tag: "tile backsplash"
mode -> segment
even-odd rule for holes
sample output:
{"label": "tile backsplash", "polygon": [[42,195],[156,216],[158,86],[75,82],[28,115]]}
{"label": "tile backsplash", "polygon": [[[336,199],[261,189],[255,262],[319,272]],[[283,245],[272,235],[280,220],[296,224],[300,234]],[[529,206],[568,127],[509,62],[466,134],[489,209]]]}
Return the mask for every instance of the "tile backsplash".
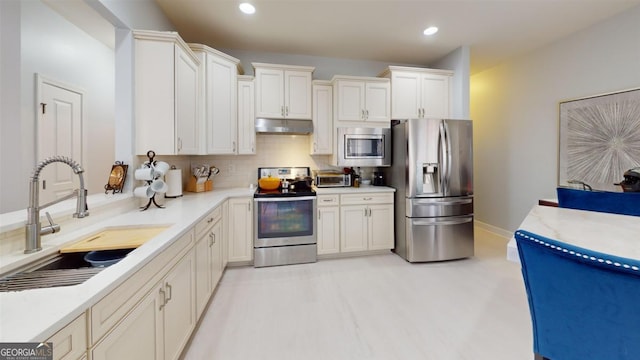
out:
{"label": "tile backsplash", "polygon": [[[175,156],[157,156],[155,160],[161,160],[182,169],[183,185],[187,182],[190,175],[192,166],[203,165],[212,165],[220,169],[220,173],[213,178],[213,188],[247,187],[252,183],[257,184],[257,167],[265,167],[290,166],[309,167],[313,170],[335,168],[329,165],[331,159],[331,155],[309,155],[311,136],[307,135],[286,135],[258,134],[256,138],[257,146],[255,155],[207,155]],[[140,164],[145,161],[147,157],[142,156],[138,158]],[[140,185],[136,183],[134,187]]]}

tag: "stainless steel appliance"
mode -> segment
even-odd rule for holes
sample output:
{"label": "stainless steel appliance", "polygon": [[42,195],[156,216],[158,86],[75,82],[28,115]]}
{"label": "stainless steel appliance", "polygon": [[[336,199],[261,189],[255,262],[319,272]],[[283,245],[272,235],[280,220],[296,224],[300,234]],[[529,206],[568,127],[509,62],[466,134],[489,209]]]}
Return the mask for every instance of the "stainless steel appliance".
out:
{"label": "stainless steel appliance", "polygon": [[320,170],[314,172],[314,180],[316,187],[322,188],[325,187],[347,187],[351,186],[351,175],[343,172],[331,171],[324,171]]}
{"label": "stainless steel appliance", "polygon": [[254,223],[255,227],[254,250],[254,267],[260,267],[315,262],[317,258],[316,223],[316,194],[311,185],[309,167],[279,168],[258,168],[258,178],[270,176],[280,178],[282,183],[287,185],[274,190],[266,190],[258,188],[254,194]]}
{"label": "stainless steel appliance", "polygon": [[335,165],[352,167],[359,166],[389,166],[391,163],[391,158],[390,137],[391,133],[389,128],[353,128],[341,127],[337,129],[337,151],[334,160]]}
{"label": "stainless steel appliance", "polygon": [[473,201],[472,121],[466,120],[422,119],[399,120],[392,123],[393,158],[391,167],[386,169],[387,180],[391,186],[397,189],[395,196],[395,252],[410,262],[438,261],[469,257],[474,255]]}

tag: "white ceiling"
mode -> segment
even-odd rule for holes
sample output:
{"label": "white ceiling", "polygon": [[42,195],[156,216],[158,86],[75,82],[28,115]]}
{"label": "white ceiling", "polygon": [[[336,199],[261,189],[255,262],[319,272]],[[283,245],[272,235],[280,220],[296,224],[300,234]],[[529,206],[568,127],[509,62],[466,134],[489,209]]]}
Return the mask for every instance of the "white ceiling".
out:
{"label": "white ceiling", "polygon": [[[362,0],[337,1],[333,0],[245,0],[253,3],[257,10],[253,16],[245,15],[238,10],[239,0],[155,0],[186,41],[205,44],[218,49],[234,49],[380,61],[396,64],[428,65],[462,45],[470,46],[472,73],[494,66],[512,57],[522,55],[640,4],[640,0],[512,0],[506,1],[472,0],[467,1],[391,0],[374,1]],[[441,28],[435,36],[425,37],[421,32],[430,24]]]}

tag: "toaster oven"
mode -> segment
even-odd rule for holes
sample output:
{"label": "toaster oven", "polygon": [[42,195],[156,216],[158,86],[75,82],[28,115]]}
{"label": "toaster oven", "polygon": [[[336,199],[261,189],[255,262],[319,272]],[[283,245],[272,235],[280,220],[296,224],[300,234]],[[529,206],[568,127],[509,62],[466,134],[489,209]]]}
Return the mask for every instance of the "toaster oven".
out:
{"label": "toaster oven", "polygon": [[347,187],[351,186],[351,174],[335,173],[327,173],[319,172],[315,174],[315,183],[316,187]]}

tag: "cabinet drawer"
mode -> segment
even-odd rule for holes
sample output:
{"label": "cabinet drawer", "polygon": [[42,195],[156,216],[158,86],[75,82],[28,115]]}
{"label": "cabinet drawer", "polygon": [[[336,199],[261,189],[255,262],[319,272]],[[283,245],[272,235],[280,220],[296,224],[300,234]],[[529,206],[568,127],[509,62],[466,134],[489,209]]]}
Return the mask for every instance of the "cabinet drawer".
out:
{"label": "cabinet drawer", "polygon": [[195,229],[196,233],[195,235],[197,239],[201,238],[216,222],[222,218],[222,211],[221,206],[219,206],[208,214],[200,221],[196,224]]}
{"label": "cabinet drawer", "polygon": [[74,360],[86,355],[87,343],[87,332],[86,315],[84,313],[78,317],[47,340],[45,342],[51,342],[53,346],[53,360]]}
{"label": "cabinet drawer", "polygon": [[194,241],[194,236],[193,231],[190,231],[184,235],[132,276],[93,306],[91,308],[91,344],[94,344],[125,316],[134,306],[171,267],[182,255],[192,248]]}
{"label": "cabinet drawer", "polygon": [[335,194],[333,195],[318,195],[317,198],[317,205],[320,206],[332,206],[339,205],[340,201],[339,200],[339,195]]}
{"label": "cabinet drawer", "polygon": [[340,205],[354,205],[367,204],[388,204],[393,203],[393,193],[363,193],[359,194],[348,194],[340,196]]}

